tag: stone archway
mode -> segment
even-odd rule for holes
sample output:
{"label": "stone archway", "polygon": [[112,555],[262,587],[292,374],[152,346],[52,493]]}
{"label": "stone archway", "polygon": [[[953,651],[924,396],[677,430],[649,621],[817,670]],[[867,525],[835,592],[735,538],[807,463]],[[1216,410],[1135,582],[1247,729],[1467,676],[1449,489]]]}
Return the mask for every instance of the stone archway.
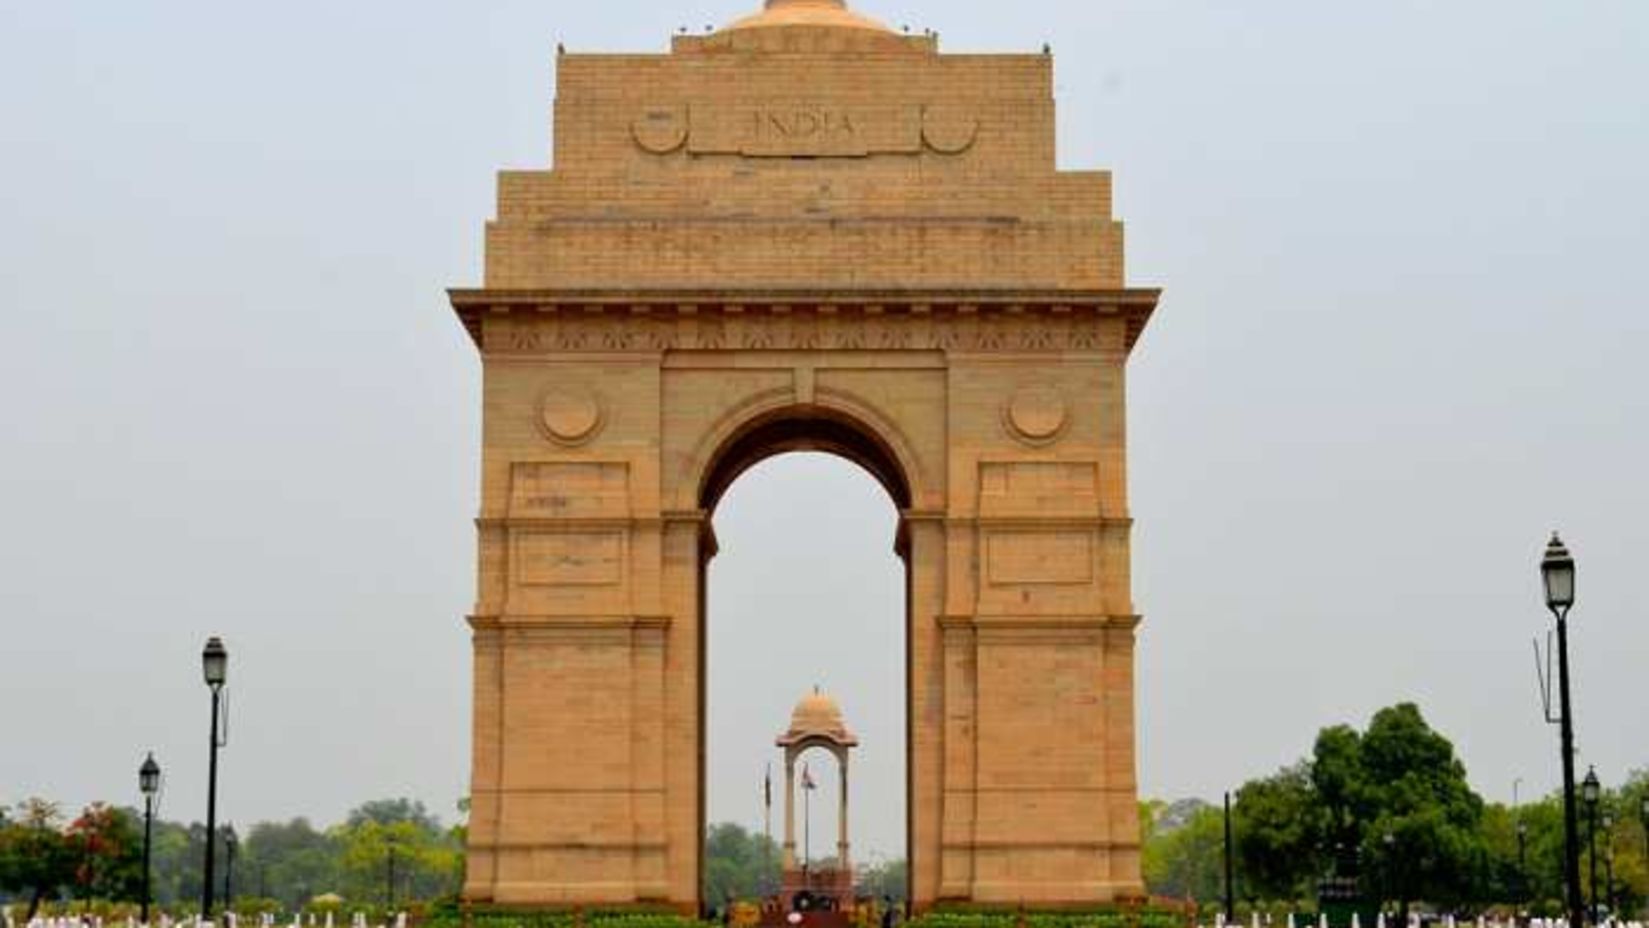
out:
{"label": "stone archway", "polygon": [[709,36],[677,36],[666,56],[560,55],[554,169],[501,174],[497,219],[488,226],[485,287],[450,294],[483,359],[483,419],[472,783],[466,899],[508,905],[663,902],[692,909],[700,891],[704,729],[703,563],[715,552],[708,511],[738,472],[768,453],[814,447],[857,460],[887,486],[901,512],[900,549],[908,565],[909,834],[913,901],[1052,904],[1102,901],[1141,892],[1134,769],[1133,642],[1124,417],[1125,361],[1158,296],[1124,286],[1120,224],[1110,218],[1108,174],[1054,169],[1051,61],[1047,55],[940,56],[935,36],[898,35],[846,11],[837,0],[768,0],[767,11]]}
{"label": "stone archway", "polygon": [[[906,520],[914,493],[908,474],[917,470],[913,453],[896,429],[865,405],[840,394],[821,402],[798,404],[791,393],[736,410],[725,427],[710,430],[719,445],[714,453],[702,460],[699,504],[705,516],[700,551],[698,628],[700,636],[700,747],[707,744],[708,707],[703,701],[708,686],[709,564],[720,548],[710,520],[723,494],[745,471],[771,456],[800,451],[826,452],[856,464],[881,485],[901,517],[893,546],[903,565],[905,597],[900,613],[904,628],[905,754],[906,856],[911,857],[913,786],[918,778],[912,766],[911,721],[914,709],[910,681],[914,666],[911,588],[913,553]],[[800,715],[792,718],[792,739],[785,756],[782,874],[789,875],[795,850],[793,830],[794,762],[808,748],[823,747],[835,757],[842,775],[841,788],[845,797],[847,759],[845,728],[835,740],[818,731],[809,735],[795,728]],[[706,784],[701,782],[699,830],[702,835],[708,826]],[[847,834],[846,805],[839,828]],[[918,557],[937,554],[923,549]]]}

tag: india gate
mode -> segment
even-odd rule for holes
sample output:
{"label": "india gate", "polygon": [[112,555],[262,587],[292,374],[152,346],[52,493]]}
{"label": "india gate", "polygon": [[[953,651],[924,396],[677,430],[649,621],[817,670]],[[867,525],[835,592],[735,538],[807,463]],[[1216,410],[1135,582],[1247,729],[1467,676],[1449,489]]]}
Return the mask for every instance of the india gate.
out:
{"label": "india gate", "polygon": [[901,515],[896,548],[906,567],[907,816],[912,903],[1090,904],[1143,894],[1136,798],[1134,647],[1138,617],[1130,593],[1124,369],[1159,292],[1128,287],[1108,172],[1057,170],[1051,55],[1040,49],[1023,54],[942,54],[937,36],[890,29],[830,0],[767,0],[765,9],[715,31],[674,36],[667,54],[558,54],[551,166],[500,174],[482,288],[451,290],[451,302],[482,356],[484,402],[474,662],[472,801],[465,897],[475,903],[522,906],[660,904],[689,909],[699,904],[705,819],[706,567],[718,550],[710,519],[724,490],[754,462],[794,449],[832,452],[860,465],[883,485]]}

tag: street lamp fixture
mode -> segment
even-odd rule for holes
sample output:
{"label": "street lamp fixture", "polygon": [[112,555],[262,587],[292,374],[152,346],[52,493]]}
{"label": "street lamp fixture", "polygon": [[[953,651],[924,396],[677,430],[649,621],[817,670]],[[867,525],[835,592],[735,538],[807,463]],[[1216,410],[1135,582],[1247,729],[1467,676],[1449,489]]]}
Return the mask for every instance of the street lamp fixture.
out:
{"label": "street lamp fixture", "polygon": [[1590,767],[1582,785],[1582,797],[1587,809],[1588,819],[1589,867],[1589,879],[1593,925],[1598,924],[1599,914],[1597,887],[1597,866],[1596,843],[1598,805],[1601,799],[1601,785],[1595,771],[1595,767]]}
{"label": "street lamp fixture", "polygon": [[1574,729],[1570,690],[1567,639],[1567,617],[1575,599],[1575,562],[1558,535],[1554,531],[1540,564],[1546,606],[1556,619],[1559,659],[1560,722],[1560,756],[1563,775],[1564,839],[1564,869],[1567,911],[1571,928],[1577,928],[1584,923],[1579,874],[1579,844],[1574,771]]}
{"label": "street lamp fixture", "polygon": [[144,833],[141,908],[141,923],[146,927],[149,923],[151,896],[151,862],[152,828],[155,800],[161,785],[161,770],[151,751],[139,768],[139,783],[140,791],[144,798]]}
{"label": "street lamp fixture", "polygon": [[1558,535],[1554,531],[1542,561],[1541,570],[1548,609],[1556,613],[1567,613],[1574,603],[1575,595],[1575,562]]}
{"label": "street lamp fixture", "polygon": [[220,688],[226,683],[227,673],[228,653],[221,639],[216,636],[211,636],[205,646],[202,653],[203,675],[207,685],[215,689]]}
{"label": "street lamp fixture", "polygon": [[204,874],[202,896],[201,918],[209,923],[212,919],[214,896],[216,829],[216,794],[218,763],[218,750],[222,743],[219,735],[222,692],[227,680],[228,653],[221,639],[212,635],[205,645],[202,654],[203,677],[211,693],[211,723],[209,737],[208,807],[207,811]]}

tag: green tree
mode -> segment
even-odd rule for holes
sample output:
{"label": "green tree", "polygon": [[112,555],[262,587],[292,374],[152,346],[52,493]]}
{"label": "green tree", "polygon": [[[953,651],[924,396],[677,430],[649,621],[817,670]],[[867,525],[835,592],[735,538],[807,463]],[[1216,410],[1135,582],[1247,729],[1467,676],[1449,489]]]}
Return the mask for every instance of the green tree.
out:
{"label": "green tree", "polygon": [[1152,814],[1144,843],[1142,869],[1149,892],[1154,895],[1208,902],[1220,899],[1223,894],[1223,851],[1224,811],[1194,798],[1170,804],[1154,803],[1147,807]]}
{"label": "green tree", "polygon": [[33,920],[43,900],[56,897],[63,888],[75,879],[75,862],[69,843],[62,830],[62,817],[58,806],[43,799],[30,798],[17,806],[17,815],[0,833],[0,889],[25,894],[29,901],[24,921]]}
{"label": "green tree", "polygon": [[777,887],[779,879],[780,855],[777,847],[766,836],[753,834],[735,823],[720,823],[709,826],[706,836],[704,893],[707,904],[721,906],[726,900],[755,899]]}
{"label": "green tree", "polygon": [[359,901],[388,902],[392,894],[398,903],[414,899],[425,899],[456,892],[462,876],[462,847],[421,802],[397,799],[368,802],[350,813],[346,823],[333,830],[330,836],[335,843],[343,896]]}
{"label": "green tree", "polygon": [[410,823],[420,831],[433,833],[443,830],[440,822],[425,806],[423,802],[406,798],[370,800],[352,810],[348,815],[345,824],[350,827],[356,827],[368,822],[375,822],[381,825],[394,825],[400,823]]}
{"label": "green tree", "polygon": [[1234,809],[1239,885],[1248,898],[1296,899],[1311,893],[1315,879],[1330,874],[1360,877],[1367,892],[1399,901],[1423,899],[1449,906],[1503,897],[1517,875],[1508,853],[1515,853],[1515,825],[1498,816],[1485,817],[1485,805],[1468,784],[1465,770],[1448,739],[1428,726],[1416,705],[1404,703],[1377,711],[1364,732],[1342,724],[1320,730],[1308,760],[1240,788]]}
{"label": "green tree", "polygon": [[1485,898],[1491,880],[1487,849],[1481,829],[1485,804],[1466,781],[1466,771],[1447,738],[1429,727],[1415,704],[1405,703],[1378,711],[1361,741],[1358,755],[1361,777],[1350,828],[1361,836],[1363,859],[1372,862],[1386,877],[1387,890],[1400,902],[1421,898],[1451,906]]}
{"label": "green tree", "polygon": [[286,822],[260,822],[251,827],[243,844],[247,873],[254,874],[264,894],[288,907],[299,907],[315,896],[341,888],[337,845],[330,837],[314,828],[308,820],[300,817]]}
{"label": "green tree", "polygon": [[83,900],[99,899],[129,901],[136,900],[141,892],[141,831],[132,812],[95,802],[70,824],[65,836],[66,848],[74,863],[73,883],[76,895]]}
{"label": "green tree", "polygon": [[1250,781],[1238,789],[1233,806],[1233,826],[1238,887],[1245,897],[1289,900],[1301,898],[1310,892],[1313,880],[1323,872],[1325,826],[1337,814],[1324,804],[1320,794],[1314,787],[1313,766],[1303,761],[1266,778]]}
{"label": "green tree", "polygon": [[902,904],[908,897],[908,863],[903,857],[889,860],[876,860],[859,868],[855,876],[856,893],[877,899],[889,898]]}
{"label": "green tree", "polygon": [[1338,725],[1322,729],[1315,740],[1311,761],[1306,769],[1317,815],[1314,824],[1321,830],[1317,838],[1324,848],[1355,847],[1359,841],[1358,820],[1367,807],[1366,783],[1362,760],[1362,736],[1348,725]]}

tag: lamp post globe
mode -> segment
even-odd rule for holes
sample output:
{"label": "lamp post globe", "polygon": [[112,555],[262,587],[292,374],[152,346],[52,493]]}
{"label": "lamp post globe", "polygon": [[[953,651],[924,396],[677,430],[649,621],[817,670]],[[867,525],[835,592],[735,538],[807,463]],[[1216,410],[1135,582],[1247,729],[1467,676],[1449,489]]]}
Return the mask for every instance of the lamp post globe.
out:
{"label": "lamp post globe", "polygon": [[139,789],[144,798],[144,834],[140,909],[142,925],[148,926],[151,898],[151,854],[154,802],[160,788],[161,770],[151,751],[139,768]]}
{"label": "lamp post globe", "polygon": [[211,693],[211,710],[209,742],[208,803],[207,809],[205,853],[202,893],[201,918],[209,923],[212,918],[214,895],[216,833],[216,795],[220,722],[222,692],[227,680],[228,651],[219,636],[210,636],[202,651],[202,668],[204,680]]}
{"label": "lamp post globe", "polygon": [[1594,767],[1590,767],[1582,785],[1582,799],[1587,806],[1590,814],[1595,814],[1597,806],[1601,798],[1601,784]]}
{"label": "lamp post globe", "polygon": [[226,682],[227,674],[228,652],[220,637],[211,636],[203,648],[202,657],[203,674],[206,684],[214,689],[222,687]]}
{"label": "lamp post globe", "polygon": [[1541,565],[1541,571],[1547,608],[1555,613],[1566,613],[1573,604],[1575,596],[1575,562],[1558,534],[1554,532],[1547,546]]}
{"label": "lamp post globe", "polygon": [[153,798],[159,791],[161,770],[151,751],[140,767],[139,774],[139,780],[140,792],[147,798]]}

